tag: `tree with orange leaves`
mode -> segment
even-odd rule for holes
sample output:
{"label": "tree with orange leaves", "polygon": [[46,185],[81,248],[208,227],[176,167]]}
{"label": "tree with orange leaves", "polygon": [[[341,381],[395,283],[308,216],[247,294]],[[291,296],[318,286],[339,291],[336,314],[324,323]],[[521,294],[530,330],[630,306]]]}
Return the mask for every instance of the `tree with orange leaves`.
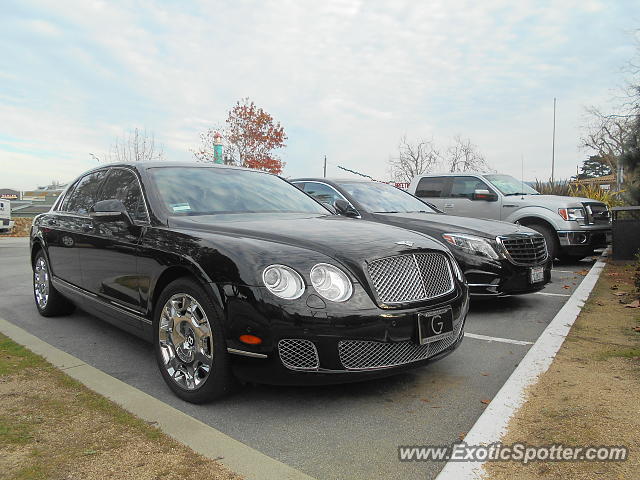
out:
{"label": "tree with orange leaves", "polygon": [[286,134],[284,128],[269,113],[258,107],[248,97],[238,101],[234,107],[229,111],[224,128],[211,129],[201,135],[202,147],[193,153],[197,159],[204,162],[213,162],[213,139],[216,132],[222,130],[222,139],[224,147],[224,157],[225,163],[263,170],[276,174],[282,173],[284,163],[274,154],[274,150],[285,147]]}
{"label": "tree with orange leaves", "polygon": [[237,164],[247,167],[268,171],[277,174],[281,174],[284,164],[272,151],[285,147],[286,134],[284,128],[268,113],[247,98],[237,101],[235,106],[230,110],[226,123],[227,139],[233,148],[230,154]]}

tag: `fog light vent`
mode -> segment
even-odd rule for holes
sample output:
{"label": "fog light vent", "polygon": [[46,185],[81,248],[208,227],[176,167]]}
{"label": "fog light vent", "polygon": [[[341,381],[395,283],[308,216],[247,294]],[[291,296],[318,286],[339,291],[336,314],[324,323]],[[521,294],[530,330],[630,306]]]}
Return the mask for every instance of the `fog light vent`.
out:
{"label": "fog light vent", "polygon": [[294,370],[317,370],[319,367],[319,359],[317,350],[314,343],[308,340],[300,339],[283,339],[278,342],[278,349],[280,358],[285,367]]}

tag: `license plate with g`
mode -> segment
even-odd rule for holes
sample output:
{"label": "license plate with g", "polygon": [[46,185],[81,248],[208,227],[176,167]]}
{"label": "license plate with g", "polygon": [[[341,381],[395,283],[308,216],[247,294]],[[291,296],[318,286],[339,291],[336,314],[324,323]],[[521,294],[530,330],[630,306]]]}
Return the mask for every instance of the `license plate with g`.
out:
{"label": "license plate with g", "polygon": [[434,342],[450,337],[453,333],[453,316],[451,307],[441,309],[418,314],[418,337],[420,345]]}

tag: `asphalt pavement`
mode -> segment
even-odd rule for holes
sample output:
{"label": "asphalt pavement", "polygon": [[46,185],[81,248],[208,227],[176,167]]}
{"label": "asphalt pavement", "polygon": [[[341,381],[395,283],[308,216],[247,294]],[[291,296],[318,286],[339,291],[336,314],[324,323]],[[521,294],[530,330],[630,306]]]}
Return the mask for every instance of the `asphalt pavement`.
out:
{"label": "asphalt pavement", "polygon": [[174,396],[165,385],[156,366],[151,345],[79,310],[67,317],[45,318],[38,316],[33,300],[27,238],[0,238],[0,316],[58,348],[202,421],[263,453],[321,480],[364,479],[432,479],[444,465],[439,463],[400,463],[396,447],[403,445],[444,445],[457,441],[475,422],[485,407],[483,402],[493,397],[540,334],[566,301],[592,264],[591,260],[556,266],[552,274],[552,281],[541,294],[473,300],[466,328],[468,336],[453,354],[429,366],[390,378],[357,384],[323,387],[279,387],[256,385],[242,387],[237,393],[213,404],[199,406],[186,403]]}

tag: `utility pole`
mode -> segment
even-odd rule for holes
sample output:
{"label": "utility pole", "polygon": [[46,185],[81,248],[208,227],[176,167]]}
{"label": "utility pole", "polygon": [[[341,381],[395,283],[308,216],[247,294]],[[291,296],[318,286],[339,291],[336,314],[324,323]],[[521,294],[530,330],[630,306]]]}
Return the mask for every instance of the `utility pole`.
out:
{"label": "utility pole", "polygon": [[556,120],[556,97],[554,97],[553,118],[553,126],[552,149],[552,154],[551,177],[551,181],[552,187],[554,183],[555,163],[555,142]]}
{"label": "utility pole", "polygon": [[323,178],[326,178],[327,159],[326,154],[324,157]]}

